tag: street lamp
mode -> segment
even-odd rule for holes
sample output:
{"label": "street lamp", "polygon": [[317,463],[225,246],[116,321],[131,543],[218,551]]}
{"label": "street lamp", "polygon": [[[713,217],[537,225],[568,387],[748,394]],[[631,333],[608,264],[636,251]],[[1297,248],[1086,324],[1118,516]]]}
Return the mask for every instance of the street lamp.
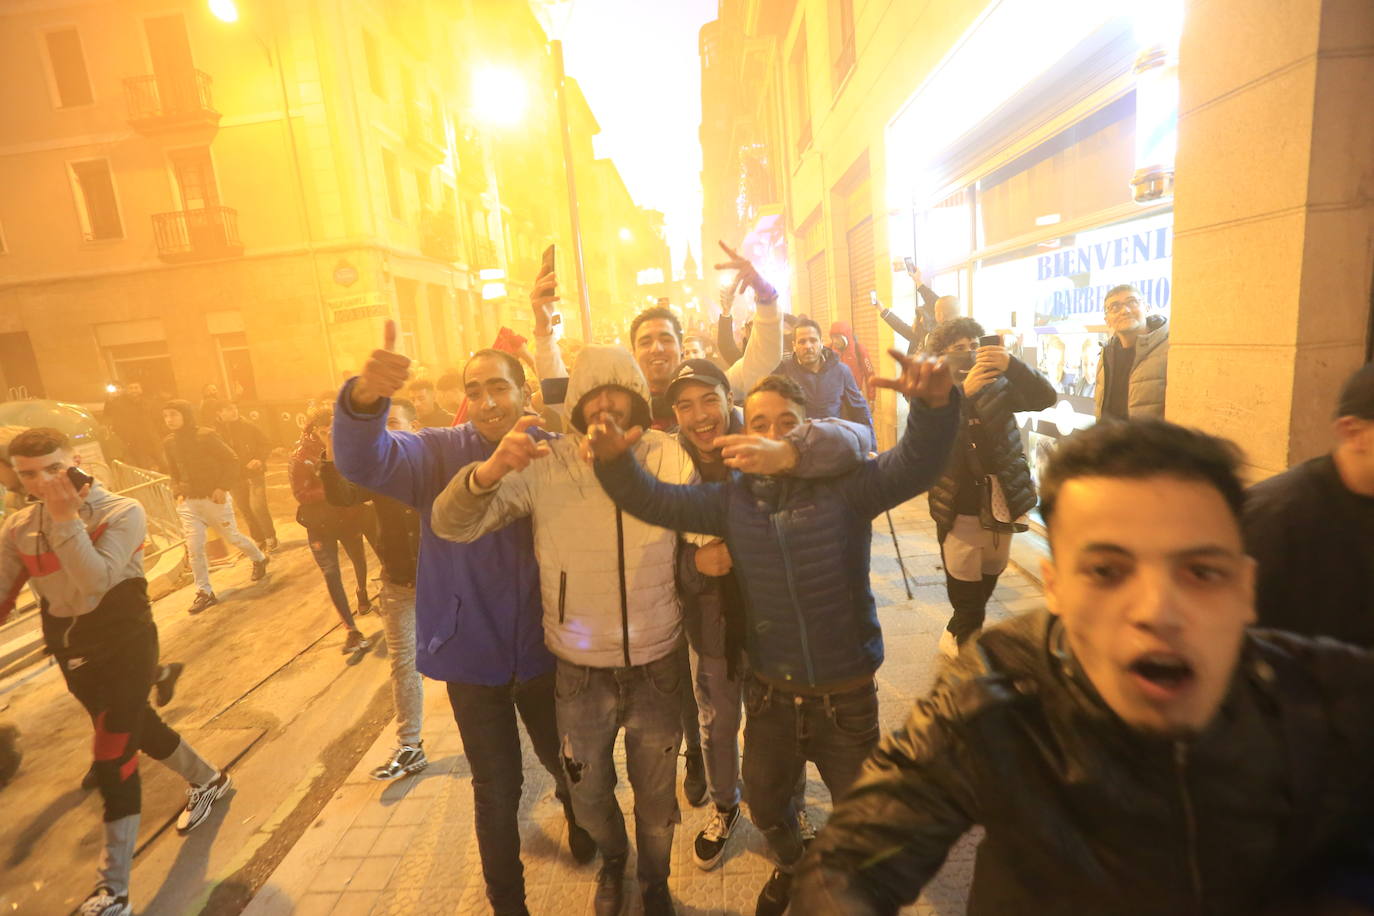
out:
{"label": "street lamp", "polygon": [[489,65],[479,69],[473,76],[473,88],[474,92],[472,113],[479,122],[502,128],[510,128],[522,123],[528,107],[528,93],[526,83],[516,71],[508,68]]}

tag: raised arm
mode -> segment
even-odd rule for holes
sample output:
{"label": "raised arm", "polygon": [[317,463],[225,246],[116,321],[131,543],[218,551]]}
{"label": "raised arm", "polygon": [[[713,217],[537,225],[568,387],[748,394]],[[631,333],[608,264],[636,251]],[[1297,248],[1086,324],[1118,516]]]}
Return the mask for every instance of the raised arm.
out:
{"label": "raised arm", "polygon": [[731,289],[731,294],[748,286],[754,289],[756,306],[751,334],[741,357],[732,363],[726,373],[737,401],[742,402],[748,391],[758,380],[770,373],[782,358],[782,329],[775,288],[759,274],[751,262],[722,242],[720,246],[730,259],[715,265],[716,269],[735,269],[737,274]]}
{"label": "raised arm", "polygon": [[892,356],[904,369],[899,379],[874,379],[875,386],[890,388],[909,398],[908,424],[899,443],[841,481],[842,491],[858,513],[872,517],[927,490],[942,474],[958,430],[960,396],[956,390],[948,367],[945,363],[909,357],[891,349]]}
{"label": "raised arm", "polygon": [[53,523],[47,533],[48,544],[59,560],[62,571],[84,595],[101,595],[120,581],[116,577],[127,567],[131,558],[143,545],[147,535],[146,515],[142,505],[132,500],[123,503],[106,518],[93,537],[87,530],[85,521],[80,517],[80,508],[86,498],[84,493],[79,494],[65,474],[43,481],[38,494],[43,501],[41,511],[47,513]]}
{"label": "raised arm", "polygon": [[722,483],[678,484],[666,483],[649,474],[635,458],[632,449],[626,449],[618,458],[595,461],[595,473],[604,490],[621,509],[646,523],[681,532],[690,532],[724,538],[726,534],[726,485]]}
{"label": "raised arm", "polygon": [[733,297],[733,287],[721,290],[721,302],[722,312],[717,323],[717,350],[722,358],[727,364],[732,365],[742,357],[743,353],[738,346],[734,337],[734,324],[731,309]]}
{"label": "raised arm", "polygon": [[916,704],[903,729],[884,738],[864,764],[861,773],[801,862],[792,894],[791,912],[802,914],[893,914],[913,901],[942,865],[951,847],[977,819],[976,799],[970,778],[973,770],[953,705],[951,688],[938,683],[932,695]]}
{"label": "raised arm", "polygon": [[341,390],[332,421],[332,459],[339,473],[353,483],[420,509],[437,494],[443,483],[440,455],[417,434],[405,431],[391,432],[384,427],[390,404],[389,398],[378,399],[365,409],[359,409],[352,396],[360,378],[347,381]]}
{"label": "raised arm", "polygon": [[550,455],[551,449],[547,441],[537,441],[527,431],[539,423],[538,417],[522,417],[503,438],[491,456],[484,461],[471,463],[460,470],[435,499],[431,513],[431,527],[438,536],[452,541],[471,542],[516,520],[533,514],[534,496],[539,468],[531,464]]}

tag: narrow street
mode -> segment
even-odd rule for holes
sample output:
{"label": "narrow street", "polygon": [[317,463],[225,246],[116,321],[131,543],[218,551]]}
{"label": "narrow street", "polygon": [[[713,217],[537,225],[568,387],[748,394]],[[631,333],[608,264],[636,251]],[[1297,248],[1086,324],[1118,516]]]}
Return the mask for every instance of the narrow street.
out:
{"label": "narrow street", "polygon": [[[185,613],[195,589],[188,584],[154,605],[163,660],[186,663],[175,697],[160,713],[213,763],[230,768],[235,786],[208,821],[184,839],[171,826],[185,801],[184,783],[153,760],[140,758],[144,807],[132,886],[141,913],[188,913],[237,911],[295,840],[392,714],[380,624],[375,616],[362,617],[359,624],[375,645],[362,657],[342,657],[343,633],[300,529],[290,517],[294,508],[281,463],[274,462],[269,482],[280,543],[266,582],[248,583],[250,564],[242,558],[211,573],[221,602],[194,618]],[[0,792],[4,816],[0,842],[0,912],[45,915],[71,911],[89,891],[101,842],[101,803],[98,793],[79,788],[90,761],[90,721],[66,690],[57,667],[46,661],[0,684],[0,723],[18,727],[23,760],[17,777]]]}

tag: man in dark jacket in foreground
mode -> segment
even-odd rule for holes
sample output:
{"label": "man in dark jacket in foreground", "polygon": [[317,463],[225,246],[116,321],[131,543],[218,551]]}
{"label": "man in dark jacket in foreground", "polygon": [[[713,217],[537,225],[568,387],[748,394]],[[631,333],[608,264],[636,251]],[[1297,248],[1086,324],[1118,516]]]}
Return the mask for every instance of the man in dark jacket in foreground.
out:
{"label": "man in dark jacket in foreground", "polygon": [[1374,656],[1350,647],[1246,628],[1254,621],[1255,562],[1244,553],[1239,522],[1243,498],[1236,450],[1227,442],[1158,420],[1096,426],[1063,440],[1043,479],[1042,506],[1054,557],[1042,566],[1049,608],[987,630],[943,671],[902,729],[884,739],[808,853],[799,872],[793,914],[894,913],[935,875],[951,846],[974,824],[984,828],[967,909],[970,914],[1251,914],[1296,898],[1297,913],[1317,912],[1303,880],[1355,818],[1367,816],[1371,794],[1370,754],[1374,749]]}
{"label": "man in dark jacket in foreground", "polygon": [[[880,736],[875,674],[883,659],[882,636],[869,583],[871,518],[925,490],[943,469],[956,431],[958,402],[947,367],[890,351],[904,371],[897,380],[875,379],[877,385],[898,390],[913,401],[905,434],[897,447],[840,477],[812,480],[734,473],[721,482],[676,486],[652,479],[627,451],[643,430],[623,432],[612,424],[596,424],[589,432],[599,481],[620,508],[649,523],[724,538],[739,576],[747,609],[747,652],[751,673],[743,689],[746,710],[743,780],[752,818],[768,840],[778,866],[758,897],[757,916],[779,916],[787,907],[793,869],[804,849],[792,793],[800,771],[811,759],[834,799],[842,798]],[[771,439],[781,438],[804,422],[803,394],[786,378],[770,376],[760,382],[745,402],[746,430]]]}
{"label": "man in dark jacket in foreground", "polygon": [[1307,635],[1322,635],[1374,649],[1374,366],[1371,362],[1349,377],[1340,394],[1334,425],[1337,444],[1332,453],[1308,461],[1252,487],[1247,495],[1244,526],[1247,548],[1260,564],[1257,585],[1257,612],[1262,625]]}
{"label": "man in dark jacket in foreground", "polygon": [[929,509],[936,526],[946,576],[947,594],[954,613],[938,645],[947,657],[957,656],[959,647],[982,627],[988,600],[1008,563],[1013,533],[1028,530],[1022,519],[1036,505],[1036,494],[1015,416],[1017,412],[1042,410],[1053,406],[1058,396],[1049,381],[999,346],[978,346],[984,328],[971,318],[957,318],[939,325],[928,338],[929,351],[948,360],[963,394],[960,434],[943,477],[928,491]]}
{"label": "man in dark jacket in foreground", "polygon": [[197,593],[187,613],[197,614],[218,602],[211,583],[206,548],[207,530],[212,528],[253,562],[251,581],[259,581],[267,575],[267,555],[237,528],[230,491],[237,484],[239,473],[237,456],[213,429],[197,427],[192,405],[184,400],[171,400],[163,408],[164,421],[170,433],[164,442],[166,464],[182,527]]}

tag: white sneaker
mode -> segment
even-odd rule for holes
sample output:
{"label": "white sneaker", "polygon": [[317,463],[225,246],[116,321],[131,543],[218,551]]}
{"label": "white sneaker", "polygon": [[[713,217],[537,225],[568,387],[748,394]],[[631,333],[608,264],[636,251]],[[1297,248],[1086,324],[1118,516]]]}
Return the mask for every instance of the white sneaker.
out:
{"label": "white sneaker", "polygon": [[939,650],[942,654],[951,659],[957,659],[959,654],[959,645],[955,635],[946,629],[942,634],[939,643]]}
{"label": "white sneaker", "polygon": [[131,912],[127,894],[119,896],[107,887],[102,886],[95,889],[80,906],[77,912],[81,916],[130,916]]}

